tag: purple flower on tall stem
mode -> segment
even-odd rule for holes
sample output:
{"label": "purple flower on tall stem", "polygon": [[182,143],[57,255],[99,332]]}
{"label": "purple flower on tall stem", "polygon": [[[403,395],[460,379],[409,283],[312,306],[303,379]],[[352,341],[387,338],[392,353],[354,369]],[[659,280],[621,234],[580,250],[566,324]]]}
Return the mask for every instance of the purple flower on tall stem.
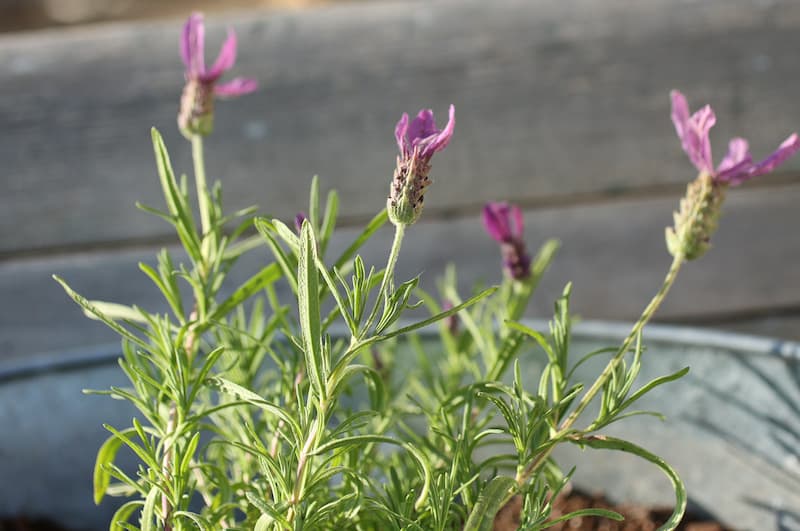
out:
{"label": "purple flower on tall stem", "polygon": [[501,252],[505,271],[513,280],[524,280],[530,276],[531,259],[527,252],[523,238],[524,228],[524,222],[521,210],[515,205],[497,202],[488,202],[483,209],[483,223],[488,234],[501,245]]}
{"label": "purple flower on tall stem", "polygon": [[716,184],[738,185],[752,178],[771,172],[800,149],[800,139],[795,132],[791,135],[769,156],[761,162],[755,163],[752,158],[747,140],[738,137],[730,140],[728,153],[716,169],[714,167],[708,131],[715,125],[716,118],[712,107],[706,105],[691,115],[685,95],[674,89],[671,93],[672,108],[671,117],[683,148],[691,161],[700,172],[710,175]]}
{"label": "purple flower on tall stem", "polygon": [[205,31],[202,13],[193,13],[184,25],[180,43],[180,52],[185,68],[186,83],[181,100],[181,106],[178,118],[178,122],[182,132],[188,136],[195,134],[208,135],[213,127],[213,96],[234,97],[251,93],[257,89],[257,81],[249,78],[236,78],[224,83],[217,83],[222,75],[235,65],[237,50],[236,34],[231,29],[212,67],[208,70],[205,65],[204,48]]}
{"label": "purple flower on tall stem", "polygon": [[449,143],[453,135],[455,123],[454,107],[451,103],[449,110],[449,120],[443,129],[439,130],[436,125],[433,113],[430,109],[422,109],[415,119],[409,123],[409,116],[405,112],[395,126],[395,138],[400,151],[390,190],[387,206],[390,219],[395,225],[411,225],[418,219],[422,211],[425,189],[431,182],[428,176],[431,168],[430,162],[434,154],[444,149]]}

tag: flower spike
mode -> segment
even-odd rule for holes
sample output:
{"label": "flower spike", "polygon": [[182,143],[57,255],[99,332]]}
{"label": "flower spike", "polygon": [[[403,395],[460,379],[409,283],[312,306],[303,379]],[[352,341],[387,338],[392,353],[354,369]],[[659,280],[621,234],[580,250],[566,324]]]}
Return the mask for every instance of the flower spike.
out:
{"label": "flower spike", "polygon": [[669,252],[674,256],[680,256],[688,260],[696,259],[704,254],[710,246],[710,239],[717,228],[726,189],[772,171],[800,150],[800,139],[796,133],[789,136],[770,156],[758,163],[753,162],[747,140],[738,137],[730,140],[727,154],[715,169],[708,135],[716,120],[713,110],[708,104],[691,115],[685,95],[674,89],[671,93],[671,117],[683,149],[700,173],[697,178],[688,185],[685,197],[681,199],[679,209],[674,215],[674,226],[666,228],[666,239]]}
{"label": "flower spike", "polygon": [[208,135],[213,127],[213,96],[236,97],[256,91],[257,81],[249,78],[236,78],[224,83],[217,83],[223,74],[234,66],[237,53],[237,40],[234,31],[230,30],[211,69],[206,69],[204,53],[205,31],[202,13],[193,13],[184,25],[180,43],[180,54],[185,67],[185,75],[186,83],[181,100],[181,105],[178,117],[178,124],[184,135],[188,137],[194,134]]}
{"label": "flower spike", "polygon": [[488,234],[501,245],[501,252],[503,259],[503,265],[507,275],[514,280],[523,280],[529,277],[531,273],[531,260],[527,252],[523,238],[524,224],[522,213],[518,206],[506,203],[490,202],[483,207],[483,223]]}
{"label": "flower spike", "polygon": [[714,126],[716,119],[712,108],[708,104],[691,115],[685,95],[674,89],[671,93],[672,108],[671,117],[684,150],[697,169],[710,175],[715,183],[720,184],[738,185],[752,178],[769,173],[797,152],[800,148],[800,139],[796,133],[791,135],[769,156],[761,162],[754,163],[750,154],[747,139],[735,138],[730,141],[728,153],[715,170],[714,168],[709,137],[710,129]]}
{"label": "flower spike", "polygon": [[432,182],[428,176],[431,168],[430,161],[435,153],[444,149],[449,143],[453,135],[455,123],[454,107],[451,103],[449,110],[449,120],[442,130],[437,129],[432,110],[422,109],[410,124],[408,114],[403,113],[395,128],[395,138],[400,152],[390,190],[387,205],[390,220],[396,225],[411,225],[420,217],[423,205],[425,188]]}

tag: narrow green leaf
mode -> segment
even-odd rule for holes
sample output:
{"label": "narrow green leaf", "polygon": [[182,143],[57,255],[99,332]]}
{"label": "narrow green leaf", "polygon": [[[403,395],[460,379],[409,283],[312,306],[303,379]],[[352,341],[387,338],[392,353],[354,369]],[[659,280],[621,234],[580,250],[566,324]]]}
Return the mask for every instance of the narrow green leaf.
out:
{"label": "narrow green leaf", "polygon": [[654,464],[665,474],[672,484],[675,493],[676,501],[675,507],[670,518],[658,531],[671,531],[677,528],[685,512],[687,503],[687,494],[684,484],[675,470],[661,458],[642,448],[630,442],[624,440],[606,436],[588,436],[588,437],[568,439],[574,443],[580,445],[585,445],[591,448],[621,451],[633,454]]}
{"label": "narrow green leaf", "polygon": [[270,223],[273,229],[280,238],[287,244],[288,244],[293,254],[298,255],[299,251],[300,241],[297,235],[284,223],[278,219],[272,219]]}
{"label": "narrow green leaf", "polygon": [[248,491],[246,495],[247,500],[255,506],[262,514],[255,524],[254,530],[268,530],[273,522],[277,522],[285,528],[291,528],[291,524],[286,519],[273,505],[258,497],[255,493]]}
{"label": "narrow green leaf", "polygon": [[210,315],[208,320],[213,322],[221,319],[241,303],[270,284],[278,280],[281,276],[280,268],[277,264],[273,263],[265,267],[246,281],[238,288],[225,300],[216,307]]}
{"label": "narrow green leaf", "polygon": [[318,278],[319,276],[316,263],[316,243],[314,239],[313,230],[309,222],[304,222],[301,231],[300,254],[297,274],[298,278],[298,307],[303,346],[306,359],[306,366],[310,380],[316,387],[320,397],[325,397],[326,368],[324,364],[321,337]]}
{"label": "narrow green leaf", "polygon": [[311,183],[310,190],[308,218],[314,230],[318,230],[319,226],[320,210],[319,189],[319,179],[318,175],[314,175]]}
{"label": "narrow green leaf", "polygon": [[143,348],[148,349],[149,347],[142,339],[138,337],[106,315],[81,295],[71,289],[65,281],[56,275],[52,276],[63,288],[70,297],[80,306],[86,311],[92,314],[101,321],[124,338]]}
{"label": "narrow green leaf", "polygon": [[462,531],[491,531],[494,521],[495,516],[505,501],[509,496],[516,484],[513,478],[505,476],[497,476],[490,481],[485,487],[481,493]]}
{"label": "narrow green leaf", "polygon": [[368,342],[374,342],[371,340],[381,341],[405,334],[412,331],[429,325],[439,321],[457,313],[462,310],[474,304],[484,298],[493,294],[499,288],[495,287],[491,287],[483,291],[464,302],[447,310],[426,319],[413,324],[370,339]]}
{"label": "narrow green leaf", "polygon": [[[111,319],[118,320],[126,320],[141,323],[147,323],[146,319],[142,316],[141,312],[131,306],[115,303],[96,300],[92,300],[88,303]],[[90,318],[100,320],[92,312],[83,311]]]}
{"label": "narrow green leaf", "polygon": [[385,224],[388,219],[388,214],[386,209],[382,209],[368,224],[359,236],[354,241],[340,256],[335,263],[334,267],[341,270],[346,262],[347,263],[373,234]]}
{"label": "narrow green leaf", "polygon": [[117,430],[109,425],[104,425],[105,428],[117,437],[124,443],[148,466],[154,470],[160,470],[160,464],[140,446],[133,441],[128,435],[126,429],[122,432]]}
{"label": "narrow green leaf", "polygon": [[[266,513],[260,516],[256,522],[254,526],[253,531],[268,531],[270,530],[275,519],[273,515]],[[291,525],[286,525],[285,528],[291,528]]]}
{"label": "narrow green leaf", "polygon": [[320,230],[319,240],[320,249],[319,251],[321,256],[325,256],[327,246],[335,228],[338,211],[338,195],[334,189],[328,193],[323,221]]}
{"label": "narrow green leaf", "polygon": [[622,411],[631,405],[644,395],[655,388],[663,384],[679,379],[687,374],[691,368],[686,367],[674,373],[656,378],[644,385],[620,405],[618,411]]}
{"label": "narrow green leaf", "polygon": [[293,256],[290,258],[275,238],[273,234],[275,229],[271,222],[261,218],[257,218],[254,223],[258,231],[266,240],[276,260],[294,293],[297,293],[297,273],[295,269],[295,261]]}
{"label": "narrow green leaf", "polygon": [[219,377],[212,377],[207,380],[210,385],[214,385],[223,392],[239,397],[252,405],[269,412],[275,415],[282,420],[291,430],[297,444],[302,438],[302,431],[296,420],[284,410],[278,406],[267,401],[263,398],[255,393],[239,385]]}
{"label": "narrow green leaf", "polygon": [[508,327],[523,333],[529,336],[535,340],[545,352],[550,360],[554,363],[557,362],[557,357],[552,347],[543,334],[531,328],[514,321],[507,321],[506,324]]}
{"label": "narrow green leaf", "polygon": [[212,524],[207,520],[198,514],[192,512],[186,511],[176,511],[172,514],[175,519],[180,518],[184,518],[188,519],[201,531],[212,531],[213,529]]}
{"label": "narrow green leaf", "polygon": [[188,397],[187,402],[189,404],[193,404],[197,395],[205,381],[207,376],[215,364],[225,351],[225,347],[220,346],[206,356],[203,366],[194,380],[194,385]]}
{"label": "narrow green leaf", "polygon": [[187,252],[195,262],[202,261],[201,246],[191,211],[188,207],[185,197],[177,182],[162,136],[156,129],[152,127],[151,134],[158,172],[166,202],[171,214],[176,217],[175,224],[178,234]]}
{"label": "narrow green leaf", "polygon": [[590,508],[588,509],[583,509],[572,512],[547,522],[546,523],[544,529],[550,527],[558,523],[575,518],[593,516],[611,519],[617,521],[623,521],[624,517],[618,513],[610,510],[595,508]]}
{"label": "narrow green leaf", "polygon": [[199,442],[200,433],[196,432],[189,442],[184,450],[181,462],[179,465],[178,469],[177,469],[180,475],[184,475],[188,472],[191,461],[194,456],[196,450]]}
{"label": "narrow green leaf", "polygon": [[122,524],[126,523],[136,509],[143,506],[145,503],[139,500],[133,500],[125,503],[115,512],[111,519],[109,531],[123,531],[124,528]]}
{"label": "narrow green leaf", "polygon": [[154,522],[156,502],[162,492],[155,486],[153,486],[146,497],[141,515],[140,523],[141,531],[157,531],[157,524]]}
{"label": "narrow green leaf", "polygon": [[[103,498],[110,484],[111,476],[110,471],[107,465],[113,462],[119,449],[122,445],[122,441],[117,435],[111,435],[99,448],[95,462],[93,475],[94,497],[95,504],[99,505]],[[135,431],[132,427],[121,432],[131,436]]]}
{"label": "narrow green leaf", "polygon": [[349,308],[342,297],[334,280],[330,273],[327,269],[325,265],[319,257],[316,257],[316,266],[323,278],[328,289],[335,299],[339,312],[345,320],[349,330],[352,335],[357,334],[357,326],[352,316]]}

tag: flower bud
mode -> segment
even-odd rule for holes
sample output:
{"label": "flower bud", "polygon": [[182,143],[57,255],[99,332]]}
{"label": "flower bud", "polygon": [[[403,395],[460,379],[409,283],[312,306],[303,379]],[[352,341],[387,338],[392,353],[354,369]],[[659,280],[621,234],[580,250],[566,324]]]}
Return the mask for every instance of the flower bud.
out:
{"label": "flower bud", "polygon": [[257,81],[247,78],[237,78],[224,83],[218,83],[221,76],[233,67],[236,59],[237,45],[235,33],[230,31],[212,68],[206,68],[204,54],[204,40],[205,30],[202,13],[193,13],[185,23],[180,42],[180,51],[182,60],[185,66],[185,75],[186,83],[182,94],[177,121],[182,134],[188,138],[196,135],[205,136],[211,133],[213,126],[214,96],[235,97],[253,92],[257,87]]}
{"label": "flower bud", "polygon": [[428,176],[431,168],[430,161],[434,154],[444,149],[449,143],[452,137],[455,123],[454,108],[452,104],[449,109],[449,120],[442,130],[437,129],[432,110],[422,109],[410,124],[408,115],[404,113],[395,128],[395,137],[400,151],[387,202],[387,210],[390,221],[396,225],[410,225],[416,222],[422,211],[425,188],[432,183]]}
{"label": "flower bud", "polygon": [[710,248],[710,239],[717,228],[725,192],[727,185],[715,182],[711,174],[703,171],[695,180],[689,183],[685,197],[681,199],[678,212],[674,212],[674,227],[666,227],[666,241],[669,252],[674,256],[681,255],[687,260],[693,260],[703,255]]}
{"label": "flower bud", "polygon": [[425,188],[431,184],[428,174],[431,165],[416,155],[416,149],[414,154],[411,158],[405,159],[398,156],[387,204],[387,208],[390,221],[394,224],[410,225],[416,222],[421,214],[423,205]]}
{"label": "flower bud", "polygon": [[186,84],[182,93],[177,121],[181,133],[189,139],[193,135],[207,136],[212,132],[214,116],[214,100],[213,85],[196,80],[189,80]]}

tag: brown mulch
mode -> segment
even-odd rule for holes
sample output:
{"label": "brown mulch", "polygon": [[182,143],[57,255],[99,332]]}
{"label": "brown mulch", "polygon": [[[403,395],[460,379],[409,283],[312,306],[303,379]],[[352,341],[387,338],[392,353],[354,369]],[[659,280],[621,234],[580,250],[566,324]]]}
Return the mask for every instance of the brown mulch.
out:
{"label": "brown mulch", "polygon": [[[547,529],[555,531],[654,531],[668,519],[672,512],[672,508],[656,508],[627,504],[616,505],[609,502],[603,495],[586,493],[575,490],[556,499],[551,517],[556,518],[564,514],[582,509],[593,508],[610,509],[623,515],[625,520],[617,521],[599,517],[579,517],[555,525]],[[520,523],[520,512],[522,508],[522,499],[518,496],[511,500],[498,514],[494,521],[493,531],[516,531]],[[687,513],[677,529],[681,531],[733,531],[719,523]]]}

